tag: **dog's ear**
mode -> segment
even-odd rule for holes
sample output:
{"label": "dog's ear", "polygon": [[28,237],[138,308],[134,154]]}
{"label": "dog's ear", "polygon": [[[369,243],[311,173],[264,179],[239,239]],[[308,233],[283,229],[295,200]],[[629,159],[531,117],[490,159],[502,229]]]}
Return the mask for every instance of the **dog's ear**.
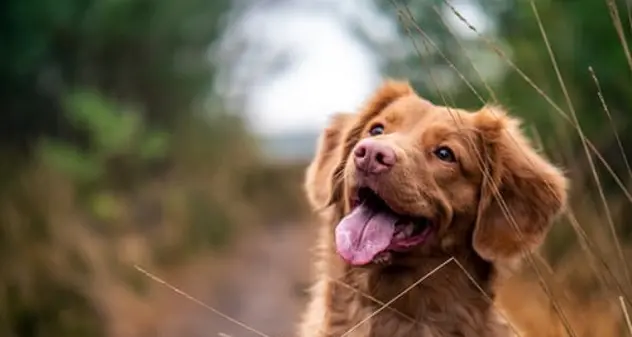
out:
{"label": "dog's ear", "polygon": [[345,136],[355,117],[352,113],[337,113],[332,116],[328,125],[320,136],[316,149],[315,157],[307,168],[305,178],[305,185],[304,185],[309,203],[315,209],[321,209],[326,206],[331,197],[332,191],[332,176],[334,171],[341,159],[342,155]]}
{"label": "dog's ear", "polygon": [[499,107],[486,106],[474,115],[475,124],[481,135],[484,176],[481,192],[481,200],[477,222],[473,236],[473,247],[481,257],[489,261],[514,258],[533,251],[542,243],[552,224],[553,219],[562,209],[566,203],[568,183],[566,178],[561,171],[536,152],[520,129],[520,121],[510,117]]}
{"label": "dog's ear", "polygon": [[305,187],[310,204],[315,210],[319,210],[340,200],[343,193],[343,173],[347,158],[353,147],[362,137],[364,126],[390,104],[397,99],[406,95],[415,94],[408,82],[391,80],[387,80],[376,90],[358,114],[338,113],[331,118],[328,126],[321,135],[317,147],[315,157],[306,170]]}

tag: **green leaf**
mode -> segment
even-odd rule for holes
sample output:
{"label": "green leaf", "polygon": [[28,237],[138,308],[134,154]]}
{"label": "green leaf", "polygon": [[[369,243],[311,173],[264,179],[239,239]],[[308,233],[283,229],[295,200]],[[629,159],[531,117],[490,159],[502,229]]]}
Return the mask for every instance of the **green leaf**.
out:
{"label": "green leaf", "polygon": [[72,178],[79,181],[85,183],[94,181],[101,177],[104,172],[99,162],[81,153],[73,146],[62,142],[46,141],[41,144],[40,150],[40,154],[45,163],[49,164],[57,170],[68,175]]}
{"label": "green leaf", "polygon": [[80,127],[86,128],[90,133],[96,147],[95,151],[106,156],[125,152],[129,151],[129,147],[133,142],[138,132],[141,122],[140,116],[136,112],[129,109],[122,109],[98,94],[90,91],[78,91],[68,95],[66,107],[69,118]]}
{"label": "green leaf", "polygon": [[165,132],[154,131],[152,132],[148,132],[139,147],[139,155],[142,159],[147,160],[156,159],[161,158],[165,156],[167,152],[169,143],[169,134]]}
{"label": "green leaf", "polygon": [[91,210],[94,216],[99,219],[106,221],[111,221],[115,220],[120,216],[121,212],[119,201],[116,197],[108,193],[103,192],[94,195],[90,201]]}

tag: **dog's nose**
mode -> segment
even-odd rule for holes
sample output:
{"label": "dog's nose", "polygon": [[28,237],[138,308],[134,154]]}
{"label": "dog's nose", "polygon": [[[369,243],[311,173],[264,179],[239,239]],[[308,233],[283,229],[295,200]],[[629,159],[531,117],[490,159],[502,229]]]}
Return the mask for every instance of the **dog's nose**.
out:
{"label": "dog's nose", "polygon": [[364,139],[357,144],[354,150],[354,159],[356,167],[360,170],[372,174],[379,174],[387,171],[396,163],[396,156],[394,150],[387,145],[373,139]]}

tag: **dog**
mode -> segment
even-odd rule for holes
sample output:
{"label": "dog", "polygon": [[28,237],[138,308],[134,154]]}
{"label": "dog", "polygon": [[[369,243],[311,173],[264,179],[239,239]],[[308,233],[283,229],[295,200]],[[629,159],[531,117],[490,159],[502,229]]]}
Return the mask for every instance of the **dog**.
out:
{"label": "dog", "polygon": [[509,116],[500,106],[486,105],[478,111],[472,112],[436,105],[420,97],[408,82],[390,79],[382,84],[358,113],[340,113],[333,115],[318,142],[316,153],[305,174],[305,191],[310,205],[319,215],[322,222],[317,239],[315,272],[317,277],[299,329],[300,337],[457,337],[513,337],[518,333],[493,305],[494,288],[525,254],[531,253],[542,243],[554,220],[566,205],[568,182],[564,173],[535,150],[520,129],[520,120]]}

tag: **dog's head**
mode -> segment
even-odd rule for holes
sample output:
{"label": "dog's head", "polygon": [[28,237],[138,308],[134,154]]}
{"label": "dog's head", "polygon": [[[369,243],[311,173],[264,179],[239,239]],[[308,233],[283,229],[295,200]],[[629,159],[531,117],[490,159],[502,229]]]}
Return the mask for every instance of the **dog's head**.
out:
{"label": "dog's head", "polygon": [[364,265],[383,259],[384,254],[409,263],[412,257],[445,254],[456,247],[470,247],[482,258],[490,262],[518,257],[540,245],[551,225],[552,218],[560,211],[566,200],[567,181],[560,171],[535,151],[520,130],[518,120],[507,116],[501,108],[488,106],[474,113],[435,105],[419,97],[407,83],[387,81],[374,95],[359,114],[336,114],[321,137],[315,158],[306,173],[306,190],[311,205],[318,210],[334,205],[342,213],[335,229],[336,249],[349,264]]}

